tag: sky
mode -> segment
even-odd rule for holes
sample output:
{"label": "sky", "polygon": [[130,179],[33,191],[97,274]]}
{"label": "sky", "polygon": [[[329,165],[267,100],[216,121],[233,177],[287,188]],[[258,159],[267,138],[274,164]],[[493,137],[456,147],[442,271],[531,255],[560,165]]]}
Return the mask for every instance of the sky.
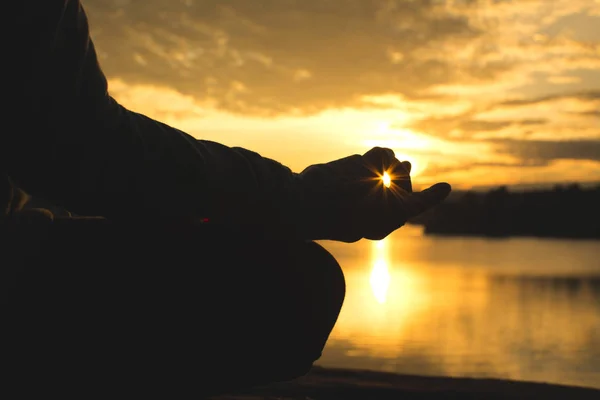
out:
{"label": "sky", "polygon": [[248,148],[300,172],[309,165],[364,152],[374,146],[392,147],[399,159],[412,161],[416,186],[445,181],[464,189],[481,186],[600,181],[600,0],[130,0],[83,0],[101,65],[109,81],[109,92],[123,105],[185,131],[195,137]]}

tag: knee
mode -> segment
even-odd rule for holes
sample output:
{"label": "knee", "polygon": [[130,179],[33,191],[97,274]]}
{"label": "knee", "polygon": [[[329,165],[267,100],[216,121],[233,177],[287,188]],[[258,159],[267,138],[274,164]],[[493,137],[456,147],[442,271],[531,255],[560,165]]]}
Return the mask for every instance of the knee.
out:
{"label": "knee", "polygon": [[298,320],[301,325],[301,338],[294,364],[297,368],[297,375],[304,375],[311,367],[313,362],[319,359],[322,351],[336,322],[342,307],[345,295],[345,279],[341,267],[332,255],[317,243],[310,242],[305,244],[305,250],[301,253],[306,257],[301,257],[303,262],[299,266],[300,270],[297,276],[302,282],[302,294],[299,296],[303,305]]}
{"label": "knee", "polygon": [[344,300],[346,288],[345,279],[342,269],[336,259],[324,248],[315,242],[306,243],[309,259],[304,266],[305,270],[309,275],[313,292],[323,298],[319,299],[326,303],[337,309],[336,313],[339,313]]}

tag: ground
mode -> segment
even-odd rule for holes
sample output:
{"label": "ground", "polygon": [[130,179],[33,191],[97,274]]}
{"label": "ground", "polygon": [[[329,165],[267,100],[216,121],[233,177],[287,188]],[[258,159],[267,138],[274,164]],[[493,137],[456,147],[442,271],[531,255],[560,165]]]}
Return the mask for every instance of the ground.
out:
{"label": "ground", "polygon": [[315,367],[308,375],[295,381],[262,387],[231,395],[214,397],[213,400],[315,400],[362,399],[376,400],[385,399],[484,399],[488,400],[501,399],[580,399],[600,399],[600,390],[538,383],[519,382],[503,380],[413,376],[367,371],[326,369]]}

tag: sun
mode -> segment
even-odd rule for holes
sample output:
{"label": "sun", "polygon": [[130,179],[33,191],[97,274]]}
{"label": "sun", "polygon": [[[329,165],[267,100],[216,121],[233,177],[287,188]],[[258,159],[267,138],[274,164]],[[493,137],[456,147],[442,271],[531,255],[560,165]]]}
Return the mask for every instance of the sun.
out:
{"label": "sun", "polygon": [[367,148],[378,147],[389,148],[393,150],[397,159],[401,161],[410,161],[412,166],[410,175],[414,178],[424,172],[428,166],[428,157],[426,153],[435,149],[436,142],[430,138],[424,135],[405,128],[390,128],[390,124],[379,123],[381,124],[374,129],[375,138],[364,140],[363,143]]}
{"label": "sun", "polygon": [[388,188],[391,186],[391,178],[388,172],[386,170],[383,174],[382,179],[383,185]]}

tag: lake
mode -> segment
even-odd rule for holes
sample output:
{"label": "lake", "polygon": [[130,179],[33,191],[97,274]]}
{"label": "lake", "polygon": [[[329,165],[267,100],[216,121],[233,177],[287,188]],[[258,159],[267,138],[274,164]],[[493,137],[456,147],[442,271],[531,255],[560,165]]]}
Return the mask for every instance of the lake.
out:
{"label": "lake", "polygon": [[321,242],[338,259],[346,275],[347,295],[340,316],[318,365],[333,367],[369,369],[409,374],[466,377],[488,377],[578,385],[600,388],[600,241],[589,241],[525,238],[494,239],[467,237],[423,236],[421,227],[408,225],[379,242],[362,241],[352,244]]}

